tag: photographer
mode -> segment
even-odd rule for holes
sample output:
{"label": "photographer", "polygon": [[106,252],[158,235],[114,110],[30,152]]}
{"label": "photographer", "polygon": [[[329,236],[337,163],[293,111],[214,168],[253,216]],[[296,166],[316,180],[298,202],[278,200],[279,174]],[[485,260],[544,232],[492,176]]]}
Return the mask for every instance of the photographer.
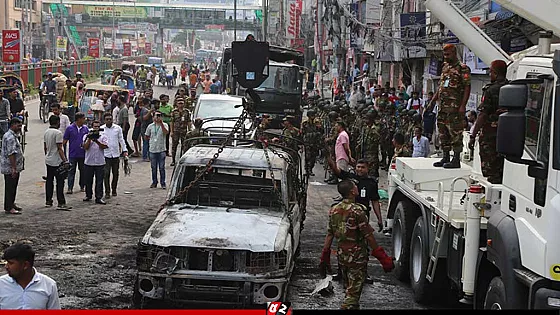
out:
{"label": "photographer", "polygon": [[102,199],[103,195],[103,186],[105,162],[104,150],[108,148],[108,142],[107,137],[101,134],[100,126],[100,122],[96,120],[92,124],[92,129],[88,134],[84,136],[84,142],[83,146],[85,150],[85,159],[86,189],[86,196],[82,201],[91,201],[93,193],[92,189],[94,177],[95,177],[95,203],[104,205],[107,203]]}

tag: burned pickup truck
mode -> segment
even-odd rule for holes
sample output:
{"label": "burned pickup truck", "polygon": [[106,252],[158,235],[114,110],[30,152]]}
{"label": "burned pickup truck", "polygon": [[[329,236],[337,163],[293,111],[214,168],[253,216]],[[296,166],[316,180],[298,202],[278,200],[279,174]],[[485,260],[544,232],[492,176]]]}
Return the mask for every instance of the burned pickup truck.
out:
{"label": "burned pickup truck", "polygon": [[[140,242],[137,254],[137,277],[135,281],[134,298],[137,308],[152,300],[189,303],[222,303],[246,306],[285,299],[289,280],[293,270],[305,208],[305,189],[296,184],[302,178],[301,162],[292,160],[289,154],[280,150],[234,147],[225,147],[210,169],[183,196],[161,211]],[[217,147],[210,145],[199,145],[189,149],[181,158],[174,171],[169,197],[175,196],[192,181],[200,170],[204,170],[208,162],[216,153]]]}

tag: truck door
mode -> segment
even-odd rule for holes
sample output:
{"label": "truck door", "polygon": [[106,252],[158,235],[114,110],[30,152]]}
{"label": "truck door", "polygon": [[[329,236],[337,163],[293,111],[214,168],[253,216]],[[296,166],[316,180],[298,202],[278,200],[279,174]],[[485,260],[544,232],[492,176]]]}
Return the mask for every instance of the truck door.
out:
{"label": "truck door", "polygon": [[[556,174],[546,171],[537,175],[531,173],[528,166],[512,163],[506,161],[504,167],[504,193],[502,197],[502,210],[510,216],[515,218],[515,223],[518,235],[522,261],[524,266],[539,274],[543,271],[546,252],[546,228],[548,215],[544,210],[551,198],[555,196],[556,192],[550,190],[548,183],[556,180]],[[529,84],[529,92],[527,105],[525,109],[526,116],[525,153],[523,158],[541,163],[544,170],[549,170],[552,109],[552,104],[554,81],[545,79],[543,84]],[[527,78],[536,78],[540,73],[532,73],[527,74]]]}

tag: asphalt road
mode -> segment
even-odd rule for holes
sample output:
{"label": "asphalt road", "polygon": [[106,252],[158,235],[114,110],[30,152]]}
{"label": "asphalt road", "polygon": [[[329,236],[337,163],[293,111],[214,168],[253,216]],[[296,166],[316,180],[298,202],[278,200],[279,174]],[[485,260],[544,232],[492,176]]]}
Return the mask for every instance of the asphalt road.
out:
{"label": "asphalt road", "polygon": [[[45,200],[44,183],[40,176],[45,174],[42,133],[49,127],[38,119],[38,100],[25,103],[31,116],[25,156],[27,168],[22,172],[16,202],[24,208],[22,216],[5,215],[0,221],[0,250],[19,240],[30,242],[36,250],[36,268],[57,281],[63,309],[124,309],[130,307],[136,263],[135,252],[137,243],[155,218],[159,205],[164,201],[167,191],[159,189],[150,189],[150,164],[132,158],[132,176],[127,177],[121,172],[117,197],[110,198],[105,206],[82,202],[83,193],[67,195],[67,203],[74,208],[70,211],[60,211],[44,207]],[[301,256],[297,261],[288,296],[295,309],[338,309],[345,294],[340,283],[334,283],[335,295],[331,297],[310,296],[319,278],[317,267],[326,230],[328,209],[337,193],[334,185],[324,185],[322,166],[317,164],[315,170],[316,177],[310,179],[307,218],[302,236]],[[361,303],[362,308],[388,309],[415,309],[423,307],[413,302],[409,287],[383,272],[378,262],[372,257],[368,269],[375,282],[364,287]],[[176,90],[155,86],[155,98],[164,93],[173,96]],[[379,244],[390,250],[390,239],[376,232]],[[169,157],[166,163],[168,183],[171,176],[172,170]],[[0,192],[4,190],[4,182],[0,180]],[[380,188],[384,188],[385,179],[381,178]],[[386,202],[382,208],[385,214]],[[333,254],[333,267],[336,261]]]}

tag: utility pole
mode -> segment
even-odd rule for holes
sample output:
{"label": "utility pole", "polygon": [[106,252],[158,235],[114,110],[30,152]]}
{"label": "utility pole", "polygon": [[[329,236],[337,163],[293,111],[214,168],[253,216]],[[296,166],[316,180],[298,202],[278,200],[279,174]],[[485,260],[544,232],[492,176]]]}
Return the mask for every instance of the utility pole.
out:
{"label": "utility pole", "polygon": [[237,0],[234,0],[234,41],[238,40],[237,39],[237,7]]}
{"label": "utility pole", "polygon": [[116,35],[115,30],[115,1],[113,0],[112,20],[112,57],[115,55]]}
{"label": "utility pole", "polygon": [[28,39],[28,50],[27,52],[30,56],[31,59],[33,55],[33,32],[36,30],[33,30],[32,25],[32,16],[33,18],[32,11],[32,0],[27,0],[27,4],[28,12],[27,10],[28,17],[27,21],[28,23],[27,27]]}
{"label": "utility pole", "polygon": [[268,27],[268,0],[262,0],[263,4],[263,14],[262,27],[263,37],[263,41],[266,41],[267,39]]}

